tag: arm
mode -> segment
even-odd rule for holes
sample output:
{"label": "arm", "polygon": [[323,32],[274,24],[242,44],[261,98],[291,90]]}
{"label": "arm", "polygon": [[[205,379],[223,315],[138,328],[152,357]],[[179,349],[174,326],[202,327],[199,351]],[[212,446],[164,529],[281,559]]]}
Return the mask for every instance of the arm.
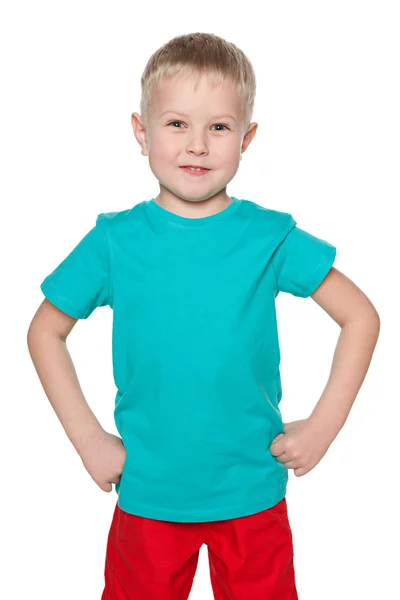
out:
{"label": "arm", "polygon": [[333,440],[343,426],[346,420],[368,370],[378,338],[380,329],[380,321],[378,313],[366,295],[349,279],[337,269],[332,268],[328,275],[311,297],[332,318],[337,322],[341,330],[335,350],[330,375],[326,386],[310,417],[317,430],[321,430]]}
{"label": "arm", "polygon": [[82,392],[72,360],[67,348],[66,339],[78,320],[61,311],[45,299],[34,316],[30,325],[27,336],[28,349],[43,388],[68,437],[79,454],[82,455],[87,441],[92,437],[104,432],[100,424],[88,405]]}
{"label": "arm", "polygon": [[112,491],[112,483],[119,484],[126,457],[126,451],[121,438],[103,429],[87,403],[81,389],[73,363],[66,344],[67,337],[78,320],[62,311],[45,299],[40,306],[29,327],[27,338],[29,352],[44,390],[68,437],[80,456],[85,467],[97,485],[104,491],[108,492]]}
{"label": "arm", "polygon": [[309,418],[284,424],[284,433],[277,436],[272,442],[270,449],[273,456],[287,468],[293,468],[296,476],[305,475],[318,464],[343,426],[365,377],[378,339],[380,328],[380,321],[378,313],[366,295],[348,278],[333,266],[320,285],[310,297],[337,322],[341,330],[334,354],[330,375],[326,387]]}

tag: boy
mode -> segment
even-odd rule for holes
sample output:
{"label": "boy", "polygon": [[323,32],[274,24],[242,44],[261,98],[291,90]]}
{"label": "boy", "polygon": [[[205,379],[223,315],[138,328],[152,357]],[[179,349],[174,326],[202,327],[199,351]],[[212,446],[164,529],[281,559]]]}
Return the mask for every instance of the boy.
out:
{"label": "boy", "polygon": [[[236,174],[241,157],[256,133],[257,123],[251,123],[255,94],[255,77],[251,64],[239,48],[212,34],[197,33],[176,37],[152,55],[142,76],[141,114],[132,114],[132,126],[138,143],[160,185],[159,195],[122,211],[99,214],[94,227],[40,286],[46,298],[32,321],[28,335],[29,350],[46,393],[90,475],[103,491],[111,491],[114,482],[118,495],[108,539],[102,600],[142,599],[185,600],[189,595],[202,543],[208,546],[211,582],[215,599],[254,600],[296,600],[293,547],[285,497],[289,468],[301,477],[317,465],[342,427],[365,376],[379,333],[379,316],[369,299],[345,276],[332,267],[337,250],[333,245],[298,228],[291,214],[264,208],[251,201],[227,196],[226,185]],[[321,398],[310,417],[283,425],[279,405],[282,395],[275,302],[279,290],[304,298],[311,297],[342,327],[331,374]],[[116,387],[115,422],[121,438],[104,431],[86,403],[77,381],[65,342],[77,319],[86,319],[96,307],[108,305],[113,309],[113,364]]]}

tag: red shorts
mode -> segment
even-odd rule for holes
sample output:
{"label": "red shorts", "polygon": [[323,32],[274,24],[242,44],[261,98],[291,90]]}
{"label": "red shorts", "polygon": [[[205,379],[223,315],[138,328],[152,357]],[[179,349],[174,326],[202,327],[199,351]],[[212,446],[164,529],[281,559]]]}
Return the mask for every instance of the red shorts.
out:
{"label": "red shorts", "polygon": [[105,565],[105,587],[100,600],[187,600],[192,586],[201,546],[207,544],[212,589],[215,600],[298,600],[295,582],[292,535],[288,517],[286,499],[282,499],[277,505],[252,515],[232,519],[206,522],[175,522],[150,519],[124,512],[116,505],[108,537]]}

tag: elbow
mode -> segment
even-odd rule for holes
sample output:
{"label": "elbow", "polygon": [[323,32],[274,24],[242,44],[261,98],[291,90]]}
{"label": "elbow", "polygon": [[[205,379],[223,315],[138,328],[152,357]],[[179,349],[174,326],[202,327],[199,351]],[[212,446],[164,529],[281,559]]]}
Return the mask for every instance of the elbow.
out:
{"label": "elbow", "polygon": [[39,333],[34,319],[33,319],[29,326],[27,333],[26,340],[27,345],[30,355],[32,356],[33,351],[36,345],[36,343],[39,337]]}
{"label": "elbow", "polygon": [[366,311],[368,321],[372,324],[370,325],[373,326],[380,330],[380,316],[375,307],[372,302]]}
{"label": "elbow", "polygon": [[365,310],[361,312],[356,320],[361,324],[363,330],[369,332],[370,336],[377,340],[379,336],[380,330],[380,318],[379,314],[373,305],[369,305]]}
{"label": "elbow", "polygon": [[381,323],[380,318],[380,317],[377,311],[375,309],[374,313],[374,317],[373,318],[377,333],[377,337],[379,336]]}
{"label": "elbow", "polygon": [[344,322],[341,326],[343,328],[349,326],[351,329],[355,328],[358,330],[368,334],[371,338],[378,339],[380,331],[380,323],[381,323],[379,314],[373,305],[369,303],[367,305],[357,311],[356,315],[355,315]]}
{"label": "elbow", "polygon": [[357,320],[362,320],[369,328],[374,329],[380,330],[380,316],[377,310],[371,301],[366,297],[366,302],[357,315]]}

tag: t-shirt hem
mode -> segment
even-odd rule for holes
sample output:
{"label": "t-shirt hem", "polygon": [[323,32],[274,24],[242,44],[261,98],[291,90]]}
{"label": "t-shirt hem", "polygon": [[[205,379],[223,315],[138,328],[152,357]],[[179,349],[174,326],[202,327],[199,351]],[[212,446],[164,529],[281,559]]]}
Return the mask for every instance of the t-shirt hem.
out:
{"label": "t-shirt hem", "polygon": [[306,298],[312,295],[317,289],[321,284],[325,278],[332,267],[336,257],[336,248],[332,246],[328,248],[326,254],[324,258],[318,266],[312,281],[309,284],[303,295]]}
{"label": "t-shirt hem", "polygon": [[203,511],[176,511],[127,501],[119,496],[117,501],[119,508],[125,512],[139,516],[152,519],[179,522],[203,522],[232,519],[251,515],[274,506],[284,498],[286,494],[286,485],[287,479],[284,479],[282,484],[275,490],[273,494],[269,494],[268,498],[244,505],[230,507]]}
{"label": "t-shirt hem", "polygon": [[81,311],[73,305],[66,299],[58,293],[53,284],[49,281],[45,279],[40,286],[41,291],[50,302],[58,308],[70,316],[77,319],[84,319],[86,315],[82,315]]}

